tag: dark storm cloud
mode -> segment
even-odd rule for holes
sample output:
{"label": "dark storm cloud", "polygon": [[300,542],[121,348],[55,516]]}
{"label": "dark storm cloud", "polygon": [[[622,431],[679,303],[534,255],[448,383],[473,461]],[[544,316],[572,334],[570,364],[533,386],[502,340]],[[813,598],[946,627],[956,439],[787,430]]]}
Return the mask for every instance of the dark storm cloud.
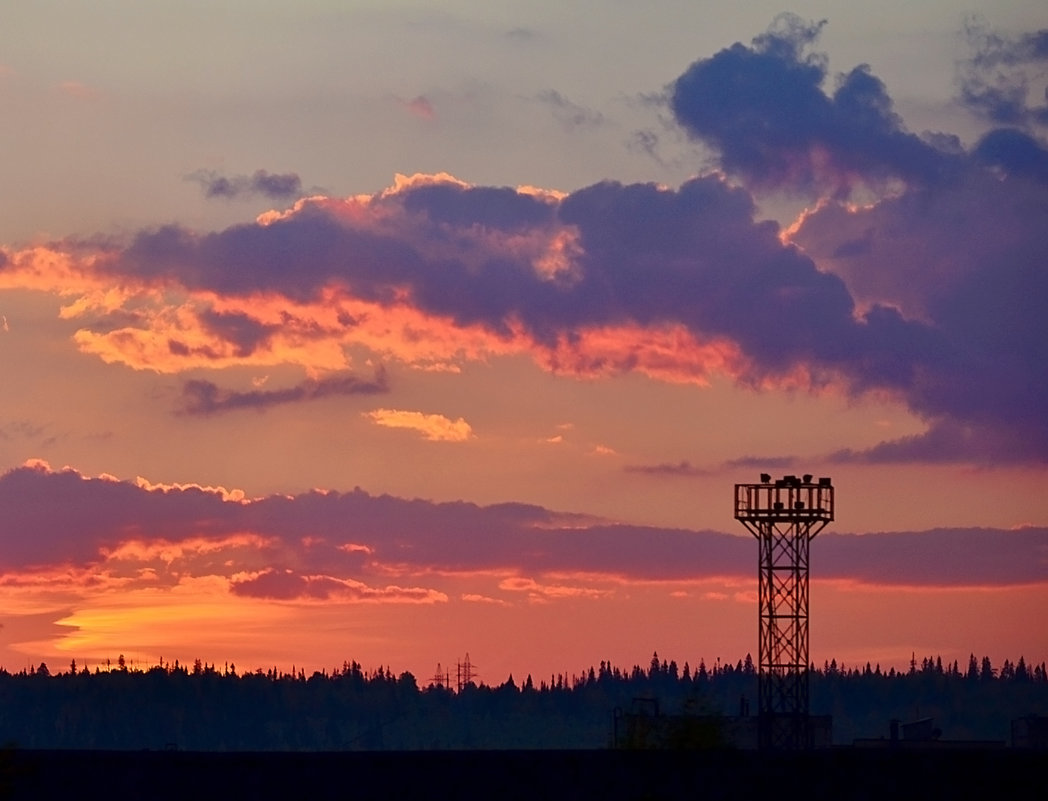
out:
{"label": "dark storm cloud", "polygon": [[961,102],[995,123],[1020,126],[1048,124],[1048,29],[1013,37],[994,32],[982,19],[970,19],[964,28],[974,54],[958,65]]}
{"label": "dark storm cloud", "polygon": [[670,105],[679,123],[694,137],[715,148],[725,171],[743,178],[752,186],[786,187],[792,189],[847,188],[856,176],[874,184],[893,178],[927,182],[953,166],[948,156],[904,129],[883,83],[863,64],[840,76],[832,96],[822,90],[828,76],[825,57],[806,52],[815,41],[823,23],[809,24],[792,15],[781,15],[766,34],[756,37],[750,47],[738,43],[690,66],[671,87]]}
{"label": "dark storm cloud", "polygon": [[275,200],[286,200],[295,198],[301,195],[302,189],[301,181],[298,175],[294,173],[275,174],[259,169],[251,175],[225,176],[213,171],[199,170],[186,177],[200,185],[206,197],[232,199],[244,196],[260,195]]}
{"label": "dark storm cloud", "polygon": [[372,379],[364,379],[351,374],[325,376],[318,379],[310,379],[291,387],[268,390],[259,389],[241,392],[223,389],[212,382],[200,379],[187,381],[183,384],[181,413],[189,415],[207,416],[225,412],[248,409],[263,410],[273,406],[320,399],[335,396],[386,394],[389,390],[385,371],[380,368]]}
{"label": "dark storm cloud", "polygon": [[[101,551],[131,539],[172,543],[246,535],[261,537],[258,544],[200,562],[179,561],[166,568],[190,575],[217,574],[232,577],[248,569],[255,578],[239,578],[231,590],[239,594],[278,599],[302,598],[422,602],[433,599],[432,591],[394,586],[375,588],[374,577],[395,574],[420,576],[433,572],[593,573],[642,580],[682,580],[750,576],[756,547],[751,537],[714,532],[609,524],[586,516],[559,513],[523,504],[436,503],[354,492],[314,492],[231,503],[214,492],[193,488],[150,489],[115,480],[89,479],[69,470],[57,472],[35,465],[0,475],[0,507],[11,511],[0,519],[1,562],[7,569],[38,565],[92,566],[101,563]],[[820,535],[816,554],[819,578],[923,586],[1010,585],[1046,581],[1047,528],[1027,528],[1018,530],[956,529],[858,536],[828,532]]]}

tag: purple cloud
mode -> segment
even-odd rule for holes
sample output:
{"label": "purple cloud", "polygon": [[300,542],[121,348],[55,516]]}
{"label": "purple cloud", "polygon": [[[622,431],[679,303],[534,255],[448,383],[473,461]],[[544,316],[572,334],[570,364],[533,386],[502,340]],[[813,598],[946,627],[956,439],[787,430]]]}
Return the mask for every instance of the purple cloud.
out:
{"label": "purple cloud", "polygon": [[1031,527],[1014,530],[975,528],[946,528],[917,532],[872,533],[863,535],[830,533],[819,535],[812,547],[812,574],[819,577],[849,579],[864,582],[919,586],[966,585],[970,586],[1044,583],[1048,575],[1048,560],[1045,555],[1048,544],[1048,529]]}
{"label": "purple cloud", "polygon": [[739,43],[693,65],[672,84],[670,102],[675,117],[690,135],[714,147],[726,172],[743,177],[749,185],[815,190],[826,187],[848,187],[855,176],[875,184],[893,178],[921,181],[932,180],[951,164],[947,156],[904,129],[883,83],[863,64],[838,77],[835,93],[828,95],[821,89],[827,77],[826,57],[809,51],[825,22],[807,23],[792,14],[780,15],[768,32],[754,39],[750,48]]}
{"label": "purple cloud", "polygon": [[[840,77],[832,96],[821,89],[827,75],[825,57],[809,52],[822,26],[786,15],[749,47],[739,44],[692,65],[673,86],[672,107],[681,125],[717,150],[722,166],[754,186],[772,185],[793,190],[828,188],[845,193],[855,181],[875,188],[891,177],[904,181],[902,190],[858,209],[828,201],[803,219],[792,240],[845,281],[850,295],[865,309],[858,327],[828,326],[823,302],[817,331],[840,348],[855,390],[878,387],[895,391],[930,424],[926,436],[880,446],[864,454],[841,452],[836,458],[878,461],[1048,461],[1048,425],[1038,410],[1048,408],[1048,380],[1040,366],[1048,362],[1048,343],[1039,311],[1048,304],[1048,279],[1042,255],[1048,251],[1048,148],[1028,133],[1005,129],[989,132],[968,155],[955,137],[937,136],[922,140],[905,130],[882,83],[863,65]],[[1048,61],[1045,32],[1009,41],[982,31],[972,69],[986,70]],[[814,364],[833,366],[831,354],[815,352]]]}
{"label": "purple cloud", "polygon": [[259,389],[241,392],[222,389],[212,382],[201,379],[187,381],[183,384],[181,412],[188,415],[206,416],[224,412],[247,409],[263,410],[273,406],[314,400],[335,396],[384,394],[390,390],[385,370],[380,368],[372,379],[363,379],[351,374],[330,375],[315,379],[308,379],[292,387],[268,390]]}
{"label": "purple cloud", "polygon": [[968,461],[974,453],[978,453],[983,460],[990,464],[1023,461],[1035,462],[1041,460],[1045,442],[1029,435],[1024,426],[1001,426],[977,428],[950,420],[935,421],[925,433],[880,443],[866,450],[843,449],[827,455],[830,462],[879,464],[910,462],[935,463],[950,463]]}
{"label": "purple cloud", "polygon": [[973,152],[975,159],[990,166],[999,168],[1011,176],[1027,176],[1042,183],[1048,184],[1048,147],[1027,133],[1013,129],[995,129],[981,138]]}
{"label": "purple cloud", "polygon": [[[586,516],[564,514],[525,504],[436,503],[354,492],[312,492],[294,496],[271,496],[254,500],[230,500],[220,492],[190,487],[151,488],[107,479],[88,479],[70,470],[55,472],[37,464],[0,475],[0,505],[11,512],[0,518],[0,539],[4,544],[2,560],[7,570],[48,565],[96,566],[103,562],[102,548],[111,551],[127,541],[185,543],[252,537],[227,550],[196,561],[187,556],[150,565],[184,575],[250,573],[235,579],[234,593],[277,599],[300,598],[430,602],[437,599],[429,589],[388,585],[388,575],[421,576],[434,572],[514,572],[522,575],[582,573],[611,575],[630,580],[690,580],[751,576],[756,546],[749,535],[613,524]],[[822,579],[847,579],[872,583],[926,585],[1017,584],[1046,581],[1047,528],[1026,528],[1018,530],[954,529],[863,536],[821,533],[813,560],[814,575]]]}
{"label": "purple cloud", "polygon": [[1048,363],[1048,339],[1043,334],[1043,309],[1048,307],[1048,276],[1043,255],[1048,251],[1048,183],[1043,181],[1044,168],[1029,160],[1012,159],[1006,178],[971,164],[958,179],[911,190],[858,209],[830,202],[806,217],[792,238],[826,268],[843,278],[861,303],[899,308],[909,319],[923,322],[882,343],[884,349],[913,353],[911,371],[899,386],[911,409],[929,420],[930,431],[924,438],[877,447],[867,459],[1000,462],[1043,462],[1048,460],[1048,424],[1040,410],[1048,407],[1048,375],[1041,366]]}
{"label": "purple cloud", "polygon": [[204,310],[198,317],[205,331],[235,345],[235,352],[238,357],[247,357],[270,339],[279,326],[262,324],[245,313],[231,312],[218,313],[212,310]]}

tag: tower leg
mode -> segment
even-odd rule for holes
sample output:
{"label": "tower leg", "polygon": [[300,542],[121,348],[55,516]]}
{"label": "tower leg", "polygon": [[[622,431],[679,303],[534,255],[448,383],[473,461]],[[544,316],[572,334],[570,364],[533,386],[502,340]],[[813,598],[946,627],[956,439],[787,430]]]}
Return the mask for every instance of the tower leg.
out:
{"label": "tower leg", "polygon": [[779,750],[796,750],[810,747],[809,715],[808,588],[810,537],[807,524],[797,522],[786,525],[768,521],[762,524],[758,537],[760,547],[759,570],[760,637],[759,642],[759,744],[762,749]]}

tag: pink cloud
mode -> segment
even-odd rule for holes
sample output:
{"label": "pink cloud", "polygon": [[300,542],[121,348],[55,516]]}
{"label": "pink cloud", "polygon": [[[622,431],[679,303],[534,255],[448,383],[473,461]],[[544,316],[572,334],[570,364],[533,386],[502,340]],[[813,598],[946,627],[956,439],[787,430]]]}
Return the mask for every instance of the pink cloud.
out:
{"label": "pink cloud", "polygon": [[341,579],[324,575],[303,575],[289,569],[280,570],[267,569],[252,577],[234,580],[230,589],[233,594],[272,600],[295,601],[335,601],[355,603],[397,603],[430,604],[447,602],[447,595],[440,591],[418,587],[405,588],[392,585],[384,587],[373,587],[352,579]]}
{"label": "pink cloud", "polygon": [[58,84],[58,90],[64,95],[75,98],[79,100],[92,100],[97,99],[100,95],[98,90],[81,82],[73,80],[66,80]]}
{"label": "pink cloud", "polygon": [[591,587],[540,583],[531,578],[519,577],[512,577],[501,580],[498,585],[500,589],[511,592],[525,593],[531,603],[543,603],[558,600],[579,598],[593,600],[614,596],[614,590]]}
{"label": "pink cloud", "polygon": [[417,432],[429,441],[460,442],[473,438],[474,434],[470,425],[461,417],[453,420],[443,415],[393,409],[379,408],[363,414],[376,424],[383,427],[408,429]]}
{"label": "pink cloud", "polygon": [[469,603],[488,604],[498,606],[508,606],[509,604],[504,600],[476,593],[464,593],[459,597],[463,601]]}
{"label": "pink cloud", "polygon": [[[437,503],[352,492],[316,492],[245,499],[224,490],[85,477],[71,469],[56,471],[39,462],[0,475],[0,539],[5,545],[0,558],[9,576],[45,569],[97,570],[116,578],[170,582],[189,576],[240,577],[279,591],[365,599],[382,590],[374,577],[488,576],[506,591],[528,592],[546,599],[607,592],[607,582],[686,581],[752,576],[756,547],[751,537],[724,533],[623,525],[522,504]],[[955,529],[858,535],[824,532],[813,546],[813,576],[874,584],[929,586],[998,586],[1044,582],[1048,528],[1029,527],[1014,530]]]}
{"label": "pink cloud", "polygon": [[411,114],[421,119],[432,120],[436,118],[436,112],[430,100],[423,95],[419,95],[412,99],[405,101],[401,101],[403,107]]}

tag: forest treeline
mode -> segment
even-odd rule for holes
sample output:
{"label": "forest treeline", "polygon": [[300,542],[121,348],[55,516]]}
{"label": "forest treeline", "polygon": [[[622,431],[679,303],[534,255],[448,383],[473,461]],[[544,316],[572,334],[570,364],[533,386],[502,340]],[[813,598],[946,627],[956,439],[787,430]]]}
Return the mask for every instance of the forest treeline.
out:
{"label": "forest treeline", "polygon": [[[355,661],[326,672],[263,670],[238,674],[235,665],[166,663],[143,670],[119,661],[109,669],[76,667],[53,672],[46,664],[12,673],[0,669],[0,742],[19,748],[81,749],[288,750],[556,749],[601,748],[610,745],[613,713],[656,700],[662,714],[737,715],[748,707],[756,710],[757,672],[750,655],[734,664],[679,666],[654,654],[649,665],[622,669],[605,661],[578,674],[516,680],[511,676],[498,685],[470,682],[458,689],[428,682],[422,687],[414,675],[381,667],[368,671]],[[1009,741],[1011,721],[1030,714],[1048,715],[1048,676],[1044,662],[1030,667],[1023,658],[994,667],[988,658],[971,657],[965,666],[935,658],[914,659],[906,671],[828,662],[811,668],[811,713],[832,715],[834,743],[888,735],[889,721],[933,717],[944,738]]]}

